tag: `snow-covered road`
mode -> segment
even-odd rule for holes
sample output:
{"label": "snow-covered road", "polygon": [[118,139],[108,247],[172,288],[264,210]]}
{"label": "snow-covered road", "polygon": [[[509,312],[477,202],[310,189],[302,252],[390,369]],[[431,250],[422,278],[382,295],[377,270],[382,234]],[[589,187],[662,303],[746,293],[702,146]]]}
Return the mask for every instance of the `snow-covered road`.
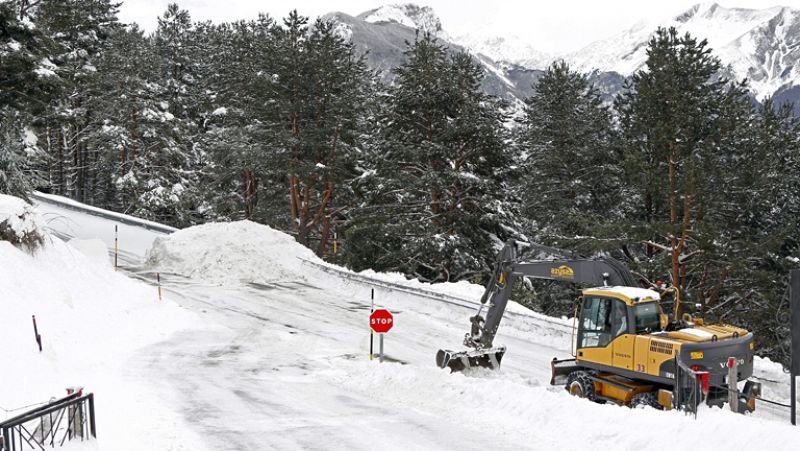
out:
{"label": "snow-covered road", "polygon": [[[251,225],[238,223],[186,237],[191,249],[164,246],[160,253],[146,261],[146,252],[163,233],[123,224],[120,230],[120,247],[129,276],[154,284],[156,270],[161,271],[164,298],[197,315],[195,323],[133,353],[125,363],[128,379],[138,387],[147,387],[149,399],[160,399],[160,408],[171,410],[181,420],[152,432],[149,442],[162,445],[153,449],[194,449],[180,442],[187,435],[169,428],[186,428],[209,449],[255,450],[266,449],[516,449],[581,449],[589,446],[613,449],[675,449],[663,434],[681,437],[687,443],[702,443],[703,449],[748,448],[788,449],[800,439],[800,432],[776,422],[785,412],[765,410],[750,418],[717,409],[701,411],[697,421],[678,412],[638,411],[574,399],[559,388],[549,387],[549,360],[569,354],[569,335],[552,324],[518,306],[503,324],[496,342],[509,347],[502,370],[494,373],[482,370],[467,374],[450,374],[435,367],[434,354],[441,347],[457,348],[467,328],[472,309],[337,276],[296,258],[301,255],[255,254],[247,273],[235,264],[242,251],[208,239],[229,232],[234,240],[242,240],[260,232]],[[58,235],[87,239],[100,239],[113,248],[114,220],[78,212],[42,202],[38,206]],[[368,360],[369,338],[368,319],[371,288],[375,290],[376,303],[395,313],[395,327],[386,337],[387,363]],[[138,449],[106,438],[102,449]],[[472,291],[450,287],[460,297]],[[283,247],[274,252],[280,254],[295,248]],[[657,439],[652,432],[657,423],[659,431]],[[195,253],[206,246],[207,253]]]}

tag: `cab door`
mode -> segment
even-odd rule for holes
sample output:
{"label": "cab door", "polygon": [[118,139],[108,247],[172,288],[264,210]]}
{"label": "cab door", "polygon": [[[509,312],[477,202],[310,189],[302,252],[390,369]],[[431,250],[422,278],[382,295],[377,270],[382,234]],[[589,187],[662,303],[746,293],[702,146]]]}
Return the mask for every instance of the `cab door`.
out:
{"label": "cab door", "polygon": [[613,298],[593,296],[586,296],[583,301],[580,318],[576,359],[580,361],[585,361],[605,365],[612,365],[612,326],[611,322],[612,304]]}
{"label": "cab door", "polygon": [[612,299],[611,312],[612,337],[612,363],[614,367],[629,370],[633,370],[634,366],[634,354],[635,334],[630,333],[628,321],[628,313],[626,303],[618,299]]}

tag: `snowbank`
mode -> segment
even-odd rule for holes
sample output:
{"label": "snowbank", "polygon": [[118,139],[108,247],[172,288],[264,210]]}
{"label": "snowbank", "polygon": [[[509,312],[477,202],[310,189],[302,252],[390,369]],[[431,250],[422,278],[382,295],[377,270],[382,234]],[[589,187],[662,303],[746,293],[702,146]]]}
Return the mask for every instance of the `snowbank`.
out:
{"label": "snowbank", "polygon": [[788,450],[796,448],[799,435],[789,424],[736,414],[726,409],[701,406],[696,419],[679,411],[664,412],[649,408],[630,409],[611,404],[600,405],[568,395],[561,387],[550,387],[547,382],[526,379],[519,375],[481,370],[468,374],[456,374],[392,363],[376,366],[366,362],[345,361],[320,375],[334,387],[343,387],[382,406],[409,405],[419,410],[438,412],[437,418],[473,431],[475,440],[481,440],[488,429],[497,440],[491,449],[519,449],[519,443],[526,443],[524,449],[537,450],[571,449],[656,450],[675,450],[676,443],[664,437],[680,437],[680,441],[707,450],[752,449]]}
{"label": "snowbank", "polygon": [[[147,449],[147,441],[138,436],[142,430],[154,427],[161,421],[180,422],[157,397],[151,396],[149,388],[129,378],[131,357],[141,348],[170,338],[175,331],[187,328],[197,319],[168,301],[159,302],[155,288],[130,279],[43,231],[35,213],[25,205],[26,211],[34,213],[15,225],[15,229],[44,233],[44,244],[37,252],[30,254],[0,240],[0,341],[3,345],[5,362],[0,392],[0,420],[22,412],[18,408],[64,396],[66,387],[81,386],[96,394],[98,432],[108,440],[102,449]],[[34,336],[32,320],[35,314],[44,349],[39,352]],[[22,202],[3,196],[0,203],[4,211]]]}
{"label": "snowbank", "polygon": [[291,236],[268,227],[249,221],[240,221],[227,223],[211,223],[184,229],[167,236],[157,238],[147,256],[146,267],[157,268],[163,272],[179,274],[217,284],[226,285],[251,282],[266,283],[277,281],[304,280],[301,258],[306,260],[319,261],[314,253],[296,242]]}

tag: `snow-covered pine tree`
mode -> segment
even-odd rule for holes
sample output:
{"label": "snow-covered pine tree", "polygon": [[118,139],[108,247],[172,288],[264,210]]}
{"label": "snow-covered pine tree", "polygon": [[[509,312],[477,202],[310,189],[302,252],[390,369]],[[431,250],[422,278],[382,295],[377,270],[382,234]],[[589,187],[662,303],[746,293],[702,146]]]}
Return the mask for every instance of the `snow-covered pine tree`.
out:
{"label": "snow-covered pine tree", "polygon": [[46,161],[37,145],[37,139],[33,129],[36,116],[42,114],[52,96],[57,94],[61,86],[60,78],[52,76],[45,58],[46,52],[52,43],[30,21],[28,16],[29,8],[20,2],[10,1],[0,3],[0,192],[26,197],[29,192],[43,183],[46,172]]}
{"label": "snow-covered pine tree", "polygon": [[[257,216],[295,232],[298,241],[322,255],[328,252],[334,231],[333,221],[338,217],[344,217],[349,206],[349,181],[356,177],[355,164],[358,158],[367,104],[372,90],[372,75],[367,69],[363,56],[358,55],[354,46],[339,35],[333,23],[319,19],[309,28],[306,19],[294,11],[284,20],[283,26],[273,28],[277,39],[273,64],[255,74],[262,77],[259,86],[265,93],[262,106],[256,112],[261,125],[255,132],[261,137],[267,172],[259,174],[264,192],[268,194],[260,203],[265,209]],[[285,213],[269,218],[279,212],[280,205]]]}
{"label": "snow-covered pine tree", "polygon": [[[272,168],[268,156],[274,142],[265,131],[269,129],[270,108],[274,101],[271,87],[276,63],[276,37],[274,20],[262,14],[257,21],[243,21],[220,25],[215,32],[213,69],[209,79],[215,90],[214,108],[208,122],[209,131],[205,136],[207,146],[210,150],[210,161],[204,172],[204,185],[208,187],[206,196],[216,217],[227,219],[254,219],[262,192],[261,181]],[[259,216],[262,220],[275,212],[262,212]],[[280,213],[285,209],[283,204],[275,207]]]}
{"label": "snow-covered pine tree", "polygon": [[382,121],[382,135],[375,184],[378,191],[348,232],[349,263],[359,268],[370,260],[376,269],[399,270],[424,280],[435,281],[462,280],[486,271],[495,257],[497,243],[513,233],[514,202],[505,186],[507,169],[512,165],[502,102],[481,92],[479,86],[484,70],[466,53],[451,54],[429,34],[422,34],[406,50],[407,62],[396,70],[396,85],[390,89]]}
{"label": "snow-covered pine tree", "polygon": [[176,4],[170,4],[165,12],[158,20],[158,27],[151,39],[156,58],[147,77],[147,84],[139,100],[141,111],[137,124],[145,128],[139,133],[147,142],[137,149],[134,163],[118,183],[127,190],[136,194],[134,211],[141,216],[178,226],[184,226],[195,223],[201,201],[194,195],[199,189],[199,174],[203,158],[202,129],[208,94],[204,88],[198,67],[208,56],[198,46],[201,37],[187,10],[181,10]]}
{"label": "snow-covered pine tree", "polygon": [[517,135],[521,153],[525,158],[521,172],[521,197],[526,218],[534,223],[537,240],[557,246],[578,250],[592,251],[607,248],[611,242],[603,240],[620,237],[619,224],[622,183],[622,159],[617,147],[611,113],[603,103],[599,93],[588,81],[586,75],[571,71],[567,63],[560,61],[547,68],[535,86],[535,93],[525,101],[525,113]]}
{"label": "snow-covered pine tree", "polygon": [[62,94],[51,103],[43,130],[43,146],[48,150],[50,161],[50,186],[54,192],[72,197],[80,201],[92,202],[98,179],[98,165],[102,164],[101,149],[95,148],[91,142],[90,130],[97,126],[93,112],[88,105],[91,99],[98,94],[95,90],[97,75],[96,60],[103,53],[108,37],[120,25],[116,17],[119,5],[108,0],[76,0],[72,1],[42,1],[35,9],[34,22],[56,45],[40,64],[53,66],[48,69],[60,78],[65,86]]}
{"label": "snow-covered pine tree", "polygon": [[741,190],[746,198],[749,187],[746,176],[739,177],[736,166],[742,158],[752,157],[747,134],[752,130],[750,107],[746,100],[746,86],[730,82],[720,74],[720,63],[705,43],[687,35],[681,36],[672,28],[659,30],[649,43],[647,68],[634,75],[628,90],[617,101],[623,134],[626,159],[626,178],[632,185],[631,212],[625,216],[637,242],[642,243],[642,271],[650,276],[668,280],[684,292],[684,297],[709,307],[718,302],[729,285],[729,270],[739,257],[729,249],[736,233],[730,216],[740,204],[731,202],[730,194]]}
{"label": "snow-covered pine tree", "polygon": [[[741,109],[748,112],[748,119],[728,123],[728,127],[736,127],[738,131],[729,134],[738,138],[722,149],[725,157],[719,164],[727,178],[722,181],[724,188],[714,192],[715,208],[709,212],[715,223],[715,244],[702,247],[711,250],[705,260],[715,261],[725,275],[725,284],[710,296],[704,294],[704,307],[709,316],[740,324],[756,331],[762,355],[788,363],[788,312],[787,291],[789,270],[800,266],[800,252],[797,239],[800,213],[798,209],[800,142],[800,122],[792,113],[793,105],[775,105],[771,99],[763,99],[761,106],[753,107],[749,99],[743,102]],[[704,289],[709,284],[702,284],[697,288]]]}

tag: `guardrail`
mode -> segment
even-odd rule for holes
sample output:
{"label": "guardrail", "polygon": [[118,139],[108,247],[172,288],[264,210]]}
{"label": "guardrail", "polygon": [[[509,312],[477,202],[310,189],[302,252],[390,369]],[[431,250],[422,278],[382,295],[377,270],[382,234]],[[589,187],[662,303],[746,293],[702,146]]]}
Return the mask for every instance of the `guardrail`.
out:
{"label": "guardrail", "polygon": [[76,439],[85,440],[96,437],[94,394],[84,395],[79,391],[59,400],[47,404],[0,423],[0,451],[41,450],[63,446],[65,442]]}
{"label": "guardrail", "polygon": [[59,207],[103,218],[131,226],[144,228],[148,230],[154,231],[166,234],[171,234],[179,229],[147,220],[138,218],[120,213],[111,212],[87,205],[81,203],[70,199],[62,198],[58,196],[35,192],[30,195],[30,198],[38,202],[52,204]]}

